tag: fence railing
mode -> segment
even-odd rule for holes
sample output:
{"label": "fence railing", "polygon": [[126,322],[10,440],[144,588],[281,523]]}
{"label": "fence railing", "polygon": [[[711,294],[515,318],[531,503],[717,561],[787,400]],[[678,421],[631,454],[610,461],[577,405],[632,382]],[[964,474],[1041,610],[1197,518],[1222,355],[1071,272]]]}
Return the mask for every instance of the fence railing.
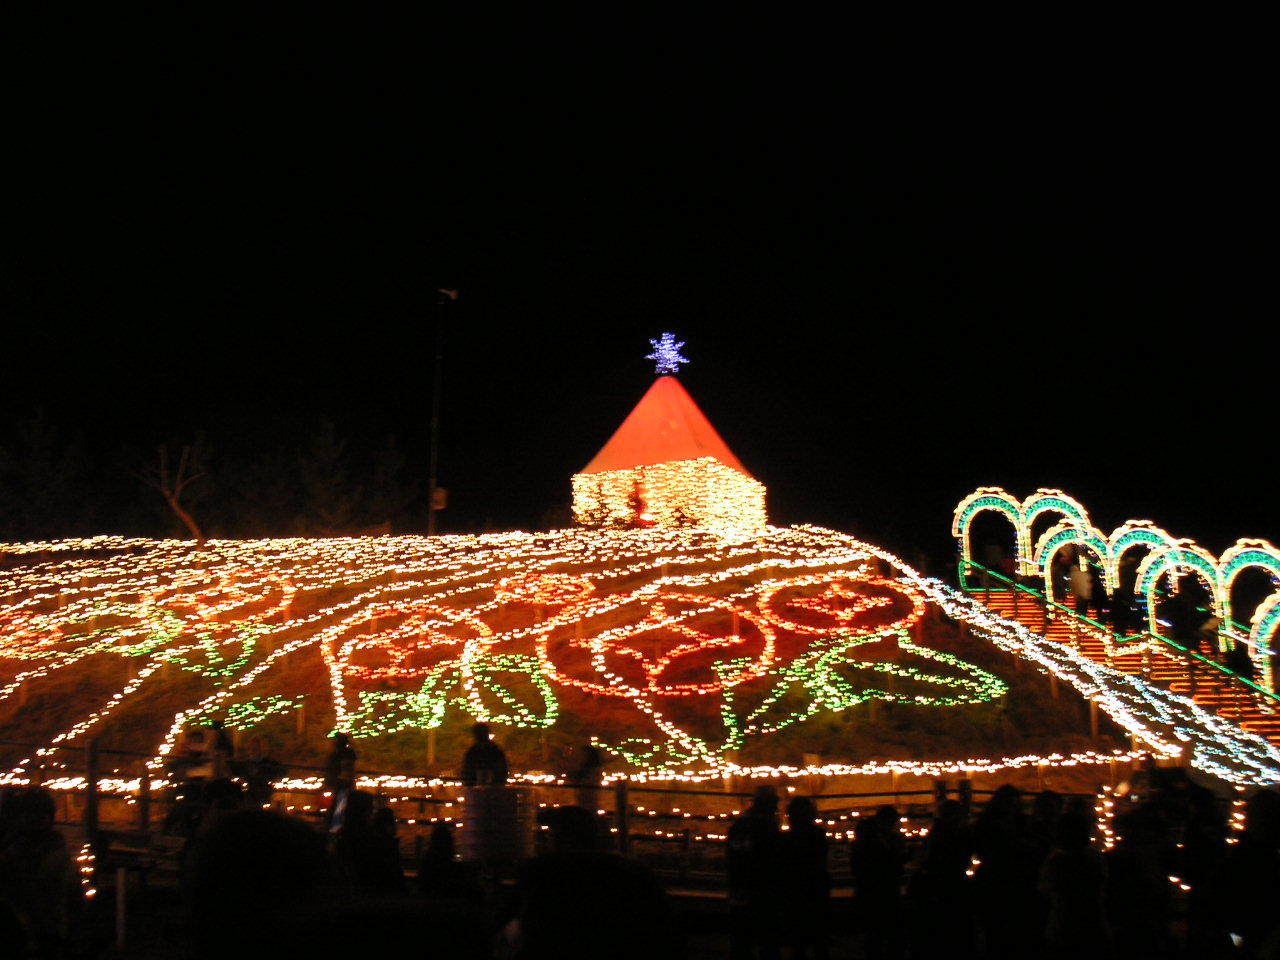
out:
{"label": "fence railing", "polygon": [[[1217,661],[1160,634],[1147,631],[1127,635],[1115,631],[1111,626],[1080,614],[1071,608],[1049,599],[1043,592],[1014,580],[975,561],[962,559],[957,567],[961,589],[974,594],[986,594],[988,601],[992,593],[1012,593],[1016,603],[1018,598],[1025,597],[1056,617],[1070,618],[1106,634],[1117,647],[1154,641],[1175,651],[1180,659],[1201,665],[1230,683],[1238,684],[1261,699],[1273,711],[1280,706],[1280,695],[1233,671]],[[976,585],[969,582],[969,573],[972,569],[980,572],[983,582]],[[1234,628],[1239,629],[1239,625],[1231,624]]]}
{"label": "fence railing", "polygon": [[[72,828],[104,849],[122,839],[133,850],[165,837],[180,785],[160,777],[147,767],[148,754],[102,748],[93,743],[58,748],[56,763],[28,779],[57,786],[59,826]],[[617,778],[599,788],[566,782],[517,782],[514,787],[528,795],[529,806],[539,808],[573,803],[590,805],[601,816],[621,853],[630,854],[640,845],[682,843],[687,852],[695,844],[721,843],[731,823],[753,797],[755,792],[732,788],[732,780],[716,787],[668,786]],[[934,780],[929,789],[905,789],[895,784],[883,790],[810,795],[832,835],[850,834],[859,816],[887,804],[902,808],[907,818],[927,817],[941,800],[956,798],[966,807],[980,810],[990,792],[973,789],[972,781],[963,778],[954,781]],[[380,794],[383,802],[392,808],[402,829],[402,850],[415,859],[431,830],[438,824],[460,822],[468,788],[457,778],[433,777],[431,788],[379,787],[380,778],[394,775],[379,771],[357,771],[359,785]],[[271,800],[274,807],[311,821],[319,829],[325,828],[328,799],[322,787],[297,787],[297,772],[321,772],[317,766],[284,763],[288,773]],[[33,744],[0,739],[0,747],[35,751]],[[781,787],[782,803],[800,787]]]}

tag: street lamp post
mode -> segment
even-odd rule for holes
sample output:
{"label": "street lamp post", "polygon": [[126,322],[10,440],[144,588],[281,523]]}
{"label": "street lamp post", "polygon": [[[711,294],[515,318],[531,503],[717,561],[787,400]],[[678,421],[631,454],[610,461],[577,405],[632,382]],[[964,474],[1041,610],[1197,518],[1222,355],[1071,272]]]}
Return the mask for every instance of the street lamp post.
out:
{"label": "street lamp post", "polygon": [[442,387],[442,348],[444,321],[449,305],[457,302],[459,292],[455,289],[437,289],[436,294],[435,342],[433,376],[433,390],[430,429],[428,520],[428,537],[436,534],[436,518],[438,498],[438,461],[439,427]]}

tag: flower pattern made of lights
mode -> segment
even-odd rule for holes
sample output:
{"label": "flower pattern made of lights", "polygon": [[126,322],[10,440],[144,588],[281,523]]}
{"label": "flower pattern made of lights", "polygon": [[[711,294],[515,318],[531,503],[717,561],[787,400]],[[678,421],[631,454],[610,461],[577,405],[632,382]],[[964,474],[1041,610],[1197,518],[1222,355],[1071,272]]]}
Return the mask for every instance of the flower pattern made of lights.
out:
{"label": "flower pattern made of lights", "polygon": [[[108,694],[78,704],[82,714],[58,722],[35,753],[10,767],[10,781],[55,762],[56,750],[94,736],[152,736],[157,776],[187,725],[216,718],[238,728],[283,720],[301,705],[295,672],[322,659],[332,696],[328,705],[308,694],[307,711],[365,738],[477,719],[532,728],[553,726],[565,708],[624,710],[624,727],[600,739],[632,762],[631,775],[702,778],[735,771],[754,776],[827,775],[888,769],[932,771],[998,769],[1034,763],[1103,762],[1111,756],[976,757],[854,765],[737,767],[731,752],[816,715],[879,699],[939,706],[988,701],[1005,692],[1002,680],[952,655],[929,649],[913,630],[928,605],[969,624],[976,635],[1070,682],[1157,754],[1170,755],[1190,745],[1193,763],[1240,782],[1280,781],[1280,756],[1267,742],[1175,695],[1118,673],[1026,631],[935,580],[921,577],[892,555],[829,529],[803,526],[729,535],[704,529],[574,530],[472,536],[187,542],[108,538],[0,545],[9,560],[0,572],[0,705],[20,696],[37,711],[67,677],[122,661],[131,665]],[[188,704],[147,732],[139,713],[122,709],[175,676],[186,676]]]}

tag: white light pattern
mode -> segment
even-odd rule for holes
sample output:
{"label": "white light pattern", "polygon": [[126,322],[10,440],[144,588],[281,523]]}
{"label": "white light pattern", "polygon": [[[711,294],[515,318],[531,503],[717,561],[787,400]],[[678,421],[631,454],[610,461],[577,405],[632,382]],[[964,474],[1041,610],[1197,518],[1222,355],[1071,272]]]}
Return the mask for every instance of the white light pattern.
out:
{"label": "white light pattern", "polygon": [[[263,678],[286,682],[299,657],[325,657],[336,717],[351,718],[361,650],[379,647],[359,639],[370,610],[410,620],[437,638],[419,645],[426,662],[403,661],[419,680],[444,658],[455,657],[466,689],[461,703],[474,705],[487,670],[514,669],[509,661],[486,660],[508,650],[534,649],[547,630],[573,624],[566,607],[548,621],[498,629],[492,623],[501,605],[555,584],[568,605],[580,601],[598,616],[643,596],[707,595],[750,618],[761,597],[797,579],[829,572],[833,579],[863,577],[888,566],[901,586],[971,627],[974,634],[1070,683],[1153,753],[1170,758],[1188,750],[1191,764],[1236,783],[1280,783],[1280,755],[1271,744],[1182,697],[1116,671],[1006,619],[937,580],[921,577],[892,555],[835,531],[801,525],[732,537],[695,529],[581,530],[426,538],[402,537],[311,540],[212,541],[194,549],[189,542],[111,538],[2,546],[5,553],[26,560],[0,572],[0,665],[8,664],[0,703],[27,689],[39,696],[41,680],[80,664],[123,662],[138,665],[105,701],[91,704],[2,780],[26,783],[33,766],[46,766],[49,786],[74,790],[75,778],[56,779],[52,754],[60,747],[78,742],[155,684],[154,676],[196,670],[206,691],[162,726],[152,767],[154,784],[161,782],[164,763],[188,723],[253,699]],[[1014,769],[1039,764],[1071,766],[1134,758],[1140,751],[792,765],[741,766],[707,748],[689,750],[691,763],[612,773],[636,780],[707,780],[732,774],[755,778],[887,773],[934,775]],[[662,702],[638,687],[637,704],[663,733],[696,749],[668,704],[673,687]],[[763,670],[774,654],[765,632],[752,653]],[[429,785],[430,777],[371,780],[385,787]],[[522,592],[518,578],[561,575]],[[566,590],[566,575],[577,576],[592,589]],[[378,660],[368,676],[385,676],[386,664]],[[531,715],[519,721],[533,727],[546,720]],[[548,782],[555,778],[524,775],[526,782]],[[705,684],[684,691],[700,696]]]}
{"label": "white light pattern", "polygon": [[655,361],[655,372],[659,375],[674,374],[678,373],[679,365],[690,362],[679,353],[680,349],[684,346],[684,342],[676,342],[672,333],[663,333],[659,340],[649,340],[654,352],[645,357]]}

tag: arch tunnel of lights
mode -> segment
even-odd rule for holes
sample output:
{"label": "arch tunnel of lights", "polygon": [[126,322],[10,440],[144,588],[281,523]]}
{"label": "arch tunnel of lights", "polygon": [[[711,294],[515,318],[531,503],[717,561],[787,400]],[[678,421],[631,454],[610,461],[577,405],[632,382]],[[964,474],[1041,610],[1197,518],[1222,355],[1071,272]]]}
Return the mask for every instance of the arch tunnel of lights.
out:
{"label": "arch tunnel of lights", "polygon": [[[981,513],[996,513],[1008,519],[1014,530],[1016,572],[1042,580],[1049,600],[1054,601],[1055,582],[1049,571],[1055,557],[1066,548],[1086,553],[1099,568],[1108,595],[1121,589],[1121,566],[1135,550],[1147,551],[1135,568],[1133,591],[1147,612],[1149,632],[1158,633],[1157,600],[1162,581],[1174,589],[1182,576],[1193,576],[1205,585],[1214,616],[1223,621],[1222,642],[1227,650],[1237,643],[1245,644],[1266,689],[1274,689],[1272,653],[1280,621],[1280,550],[1268,541],[1243,537],[1218,557],[1188,538],[1177,538],[1149,520],[1127,520],[1108,535],[1093,525],[1085,507],[1076,499],[1057,489],[1040,489],[1021,501],[1001,487],[980,487],[957,504],[951,525],[963,563],[972,563],[972,525]],[[1248,627],[1234,622],[1233,587],[1239,575],[1250,568],[1264,571],[1271,579],[1273,592],[1254,609]],[[1033,524],[1042,516],[1059,518],[1036,538]]]}

